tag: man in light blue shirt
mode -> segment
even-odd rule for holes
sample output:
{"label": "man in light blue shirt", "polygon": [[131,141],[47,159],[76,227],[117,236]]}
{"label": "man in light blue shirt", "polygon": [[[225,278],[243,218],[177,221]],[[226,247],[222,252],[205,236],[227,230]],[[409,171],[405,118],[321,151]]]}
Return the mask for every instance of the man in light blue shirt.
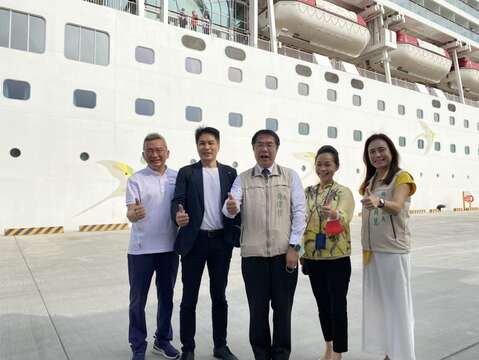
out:
{"label": "man in light blue shirt", "polygon": [[137,172],[128,179],[126,196],[127,216],[132,223],[131,233],[128,251],[128,268],[130,288],[129,323],[129,341],[133,353],[132,360],[144,360],[147,347],[146,337],[147,333],[145,315],[145,310],[151,279],[156,271],[156,281],[158,305],[157,320],[157,328],[155,334],[155,340],[152,351],[168,359],[177,359],[180,352],[171,345],[172,335],[171,319],[173,307],[173,293],[177,275],[179,259],[173,248],[177,229],[170,216],[170,204],[173,197],[176,181],[177,172],[166,167],[166,163],[169,153],[165,138],[156,133],[145,136],[143,147],[143,157],[147,163],[147,167]]}

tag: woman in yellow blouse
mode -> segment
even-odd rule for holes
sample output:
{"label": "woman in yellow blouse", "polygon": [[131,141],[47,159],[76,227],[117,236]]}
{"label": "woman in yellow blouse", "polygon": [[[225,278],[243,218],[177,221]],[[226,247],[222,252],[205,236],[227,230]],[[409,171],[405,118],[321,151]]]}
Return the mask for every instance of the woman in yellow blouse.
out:
{"label": "woman in yellow blouse", "polygon": [[383,354],[385,360],[415,360],[414,339],[414,320],[411,289],[411,262],[410,258],[411,238],[408,222],[411,197],[416,192],[416,185],[411,175],[399,167],[399,154],[392,140],[384,134],[374,134],[365,141],[363,160],[366,166],[366,175],[360,189],[360,194],[364,196],[362,200],[362,228],[361,232],[363,252],[363,306],[362,345],[364,352]]}
{"label": "woman in yellow blouse", "polygon": [[342,353],[348,351],[347,295],[351,272],[351,264],[350,260],[351,248],[350,229],[349,224],[352,218],[354,210],[354,199],[350,189],[335,182],[333,178],[339,167],[339,158],[337,150],[331,146],[327,145],[321,147],[316,154],[315,162],[316,172],[321,181],[316,185],[306,188],[307,210],[306,209],[307,225],[303,239],[304,256],[302,256],[303,272],[308,273],[313,293],[317,303],[320,321],[326,348],[321,360],[340,360]]}

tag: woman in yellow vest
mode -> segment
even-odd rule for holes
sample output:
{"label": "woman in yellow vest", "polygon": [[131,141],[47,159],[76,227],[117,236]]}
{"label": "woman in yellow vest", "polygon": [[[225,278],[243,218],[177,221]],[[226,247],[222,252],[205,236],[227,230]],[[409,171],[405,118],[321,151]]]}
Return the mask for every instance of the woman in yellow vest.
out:
{"label": "woman in yellow vest", "polygon": [[416,186],[411,175],[399,168],[399,155],[391,139],[383,134],[374,134],[366,140],[363,156],[363,160],[366,166],[366,175],[359,192],[364,196],[362,200],[362,228],[361,232],[363,252],[363,324],[362,341],[363,351],[382,354],[385,360],[415,360],[414,343],[414,323],[410,279],[411,268],[410,259],[410,234],[408,225],[410,198],[416,191]]}
{"label": "woman in yellow vest", "polygon": [[334,181],[333,177],[339,166],[339,158],[337,150],[333,146],[325,145],[318,150],[315,160],[316,172],[320,180],[318,184],[305,189],[307,204],[306,215],[307,225],[303,238],[304,255],[302,256],[303,272],[308,273],[313,293],[317,303],[320,322],[326,347],[322,360],[340,360],[343,352],[348,352],[347,294],[351,273],[351,263],[350,259],[351,249],[350,229],[349,224],[352,218],[354,210],[354,199],[350,189]]}

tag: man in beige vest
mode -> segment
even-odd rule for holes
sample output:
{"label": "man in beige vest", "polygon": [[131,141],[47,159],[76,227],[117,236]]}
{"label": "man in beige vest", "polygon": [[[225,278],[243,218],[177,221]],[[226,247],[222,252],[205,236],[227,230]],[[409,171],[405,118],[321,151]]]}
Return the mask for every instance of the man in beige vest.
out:
{"label": "man in beige vest", "polygon": [[[250,313],[250,327],[249,336],[254,355],[256,360],[288,360],[291,352],[291,312],[298,274],[297,267],[301,240],[305,227],[305,197],[300,178],[295,171],[275,164],[275,159],[280,142],[276,133],[270,130],[260,130],[252,137],[252,145],[257,164],[252,168],[240,174],[233,183],[231,191],[223,207],[223,213],[233,219],[240,211],[242,220],[241,243],[242,271],[247,294]],[[273,310],[273,336],[270,335],[269,314],[270,303]]]}

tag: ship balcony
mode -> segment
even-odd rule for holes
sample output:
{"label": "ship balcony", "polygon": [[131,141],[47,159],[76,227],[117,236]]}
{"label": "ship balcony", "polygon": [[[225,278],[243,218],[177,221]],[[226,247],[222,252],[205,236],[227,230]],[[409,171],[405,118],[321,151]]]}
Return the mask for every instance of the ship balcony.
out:
{"label": "ship balcony", "polygon": [[[243,30],[239,31],[234,29],[218,25],[200,18],[194,19],[190,16],[169,10],[168,21],[170,25],[179,27],[188,30],[219,37],[227,40],[237,42],[246,45],[251,45],[248,32]],[[109,7],[138,16],[138,7],[136,1],[132,0],[82,0],[87,2]],[[285,56],[312,63],[317,63],[317,59],[314,54],[295,47],[283,45],[277,49],[279,54]],[[440,90],[435,88],[392,77],[392,85],[419,92],[426,92],[433,96],[438,96]],[[354,66],[356,74],[362,77],[386,83],[387,82],[385,74],[368,70]],[[146,17],[160,21],[161,19],[161,8],[152,4],[145,0],[145,6],[144,13]],[[348,72],[341,61],[331,58],[332,59],[325,58],[331,68],[340,71]],[[267,51],[271,51],[271,47],[270,40],[265,37],[258,39],[258,48]],[[441,95],[451,101],[460,102],[459,96],[442,90]],[[465,103],[471,106],[479,107],[479,102],[466,98]]]}

